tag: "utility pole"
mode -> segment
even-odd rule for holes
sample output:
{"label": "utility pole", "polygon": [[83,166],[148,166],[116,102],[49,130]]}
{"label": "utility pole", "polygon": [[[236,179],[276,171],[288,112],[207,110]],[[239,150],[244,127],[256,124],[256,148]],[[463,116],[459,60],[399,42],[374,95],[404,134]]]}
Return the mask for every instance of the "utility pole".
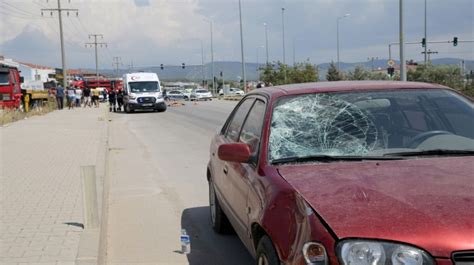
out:
{"label": "utility pole", "polygon": [[241,0],[239,0],[239,10],[240,24],[240,28],[241,46],[241,53],[242,67],[243,85],[243,91],[247,92],[246,79],[245,61],[244,52],[244,45],[243,34],[242,15]]}
{"label": "utility pole", "polygon": [[426,57],[427,55],[427,61],[430,62],[431,60],[431,54],[438,54],[438,52],[436,51],[431,51],[431,49],[427,49],[429,50],[426,52],[422,52],[422,55],[423,53]]}
{"label": "utility pole", "polygon": [[264,23],[265,31],[265,39],[266,55],[266,63],[268,66],[269,62],[269,58],[268,43],[268,27],[267,23]]}
{"label": "utility pole", "polygon": [[424,63],[426,66],[427,62],[427,57],[428,51],[427,53],[428,48],[427,31],[427,0],[425,0],[424,3],[424,9],[425,7],[424,14],[424,36],[426,44],[425,43],[424,52]]}
{"label": "utility pole", "polygon": [[294,37],[293,39],[293,48],[292,46],[293,50],[293,66],[296,66],[296,49],[295,44],[296,46],[295,42],[296,44]]}
{"label": "utility pole", "polygon": [[404,39],[404,23],[403,18],[404,20],[403,13],[403,0],[399,0],[399,35],[400,41],[399,39],[400,47],[400,80],[403,81],[407,81],[406,64],[405,58],[404,55],[405,46]]}
{"label": "utility pole", "polygon": [[201,39],[201,59],[202,59],[201,63],[202,79],[202,84],[204,87],[204,81],[206,80],[205,76],[204,61],[204,53],[203,42]]}
{"label": "utility pole", "polygon": [[119,77],[119,67],[122,63],[121,62],[121,57],[113,57],[113,66],[115,67],[116,71],[116,77]]}
{"label": "utility pole", "polygon": [[282,35],[283,57],[283,64],[287,63],[286,62],[285,45],[285,25],[284,14],[285,8],[283,7],[281,8],[282,12]]}
{"label": "utility pole", "polygon": [[213,41],[213,23],[214,22],[210,21],[210,28],[211,46],[211,64],[212,78],[214,94],[216,94],[217,91],[215,86],[216,86],[215,78],[214,73],[214,58]]}
{"label": "utility pole", "polygon": [[371,57],[366,60],[371,61],[371,71],[373,72],[375,68],[374,67],[374,61],[379,59],[377,58],[379,57]]}
{"label": "utility pole", "polygon": [[94,42],[92,43],[85,43],[86,47],[94,47],[95,49],[95,55],[96,73],[96,79],[99,80],[98,65],[98,47],[99,45],[102,49],[103,46],[107,47],[107,43],[101,42],[97,42],[97,38],[103,39],[103,35],[101,34],[89,34],[89,39],[94,38]]}
{"label": "utility pole", "polygon": [[76,12],[76,16],[78,16],[78,9],[69,9],[61,8],[61,0],[57,0],[57,6],[59,6],[55,9],[41,9],[42,16],[44,11],[48,11],[51,13],[51,17],[53,12],[58,12],[59,23],[60,35],[61,57],[62,68],[63,74],[63,87],[66,88],[67,86],[67,78],[66,59],[64,41],[63,33],[62,16],[62,12],[67,12],[67,16],[69,16],[69,12]]}

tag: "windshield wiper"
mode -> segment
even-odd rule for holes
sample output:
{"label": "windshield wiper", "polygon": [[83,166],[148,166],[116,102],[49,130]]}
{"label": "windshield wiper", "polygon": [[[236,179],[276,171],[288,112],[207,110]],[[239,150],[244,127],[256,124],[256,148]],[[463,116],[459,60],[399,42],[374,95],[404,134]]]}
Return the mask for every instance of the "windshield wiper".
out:
{"label": "windshield wiper", "polygon": [[324,162],[329,163],[327,162],[346,161],[353,161],[376,160],[399,160],[402,158],[396,157],[371,156],[340,156],[318,155],[314,155],[312,156],[308,156],[300,157],[296,156],[277,159],[271,161],[272,164],[297,163],[309,162],[313,161],[320,162]]}
{"label": "windshield wiper", "polygon": [[439,149],[433,149],[431,150],[424,150],[414,151],[400,152],[388,153],[384,154],[384,156],[393,157],[400,156],[404,157],[411,156],[464,156],[470,156],[474,155],[474,150],[461,150]]}

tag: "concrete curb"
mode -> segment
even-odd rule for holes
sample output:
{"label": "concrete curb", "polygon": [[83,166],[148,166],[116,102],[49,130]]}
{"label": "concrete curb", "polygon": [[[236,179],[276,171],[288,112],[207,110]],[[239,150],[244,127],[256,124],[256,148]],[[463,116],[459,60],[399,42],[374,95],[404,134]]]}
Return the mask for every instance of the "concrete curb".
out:
{"label": "concrete curb", "polygon": [[244,97],[240,96],[225,96],[218,98],[224,100],[236,101],[239,101]]}
{"label": "concrete curb", "polygon": [[105,118],[107,123],[106,132],[106,141],[105,165],[104,170],[103,189],[101,219],[98,250],[98,255],[97,264],[106,264],[107,253],[107,249],[108,215],[108,202],[110,186],[109,165],[110,143],[109,145],[110,133],[110,128],[109,124],[112,120],[109,112],[106,112]]}
{"label": "concrete curb", "polygon": [[[110,115],[106,107],[104,110],[104,116],[99,118],[101,120],[106,123],[105,128],[104,142],[101,147],[103,150],[99,154],[97,161],[97,163],[103,164],[101,168],[102,170],[98,176],[102,174],[102,178],[97,178],[98,190],[98,198],[102,200],[99,203],[99,216],[100,225],[98,229],[84,229],[81,235],[75,265],[90,265],[105,264],[106,241],[107,229],[107,202],[109,186],[108,169],[109,139],[109,125]],[[102,252],[105,255],[101,255]]]}

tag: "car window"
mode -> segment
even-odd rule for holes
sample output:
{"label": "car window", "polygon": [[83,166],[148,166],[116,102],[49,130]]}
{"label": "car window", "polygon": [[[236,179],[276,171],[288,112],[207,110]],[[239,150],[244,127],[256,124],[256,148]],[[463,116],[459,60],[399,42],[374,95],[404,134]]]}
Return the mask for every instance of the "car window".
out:
{"label": "car window", "polygon": [[235,142],[237,142],[239,138],[240,131],[243,123],[255,99],[247,99],[242,103],[234,113],[232,120],[229,125],[226,132],[225,136],[229,139]]}
{"label": "car window", "polygon": [[249,145],[252,153],[257,153],[261,137],[261,133],[264,120],[265,110],[265,103],[259,100],[257,100],[249,113],[249,114],[241,131],[239,141],[245,143]]}

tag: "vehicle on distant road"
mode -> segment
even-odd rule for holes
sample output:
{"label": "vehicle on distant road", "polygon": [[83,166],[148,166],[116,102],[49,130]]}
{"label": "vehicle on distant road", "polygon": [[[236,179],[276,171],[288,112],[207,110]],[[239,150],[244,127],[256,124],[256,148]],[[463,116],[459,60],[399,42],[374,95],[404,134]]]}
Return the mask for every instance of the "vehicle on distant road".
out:
{"label": "vehicle on distant road", "polygon": [[190,96],[190,100],[212,100],[212,94],[210,91],[203,89],[194,89]]}
{"label": "vehicle on distant road", "polygon": [[[236,88],[229,88],[228,93],[229,96],[244,96],[245,94],[245,92],[240,89]],[[219,91],[219,96],[224,96],[224,91],[225,90],[221,89]]]}
{"label": "vehicle on distant road", "polygon": [[161,88],[159,79],[156,73],[148,73],[140,72],[138,73],[131,73],[123,75],[124,97],[124,110],[128,113],[138,110],[153,110],[161,112],[165,112],[167,108]]}
{"label": "vehicle on distant road", "polygon": [[474,207],[473,176],[474,154],[474,102],[445,86],[407,82],[323,82],[258,89],[245,96],[235,108],[220,131],[212,140],[207,175],[209,186],[210,212],[213,229],[220,233],[232,227],[259,264],[378,265],[400,265],[404,264],[433,265],[472,264],[474,255]]}
{"label": "vehicle on distant road", "polygon": [[186,95],[182,94],[184,93],[178,90],[171,90],[173,91],[169,91],[166,93],[165,100],[184,100],[186,99]]}

